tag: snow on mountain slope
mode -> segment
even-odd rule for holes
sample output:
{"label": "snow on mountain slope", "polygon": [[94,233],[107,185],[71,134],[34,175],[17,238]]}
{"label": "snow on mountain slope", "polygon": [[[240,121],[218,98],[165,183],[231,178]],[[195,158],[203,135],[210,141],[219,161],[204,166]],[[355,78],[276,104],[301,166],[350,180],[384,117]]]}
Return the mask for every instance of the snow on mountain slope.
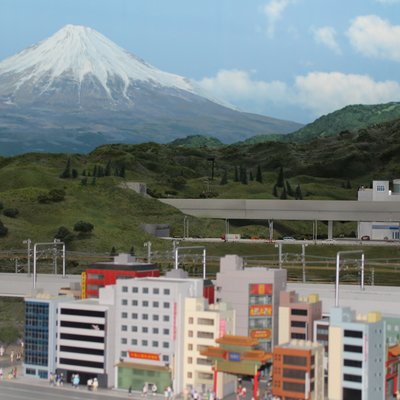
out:
{"label": "snow on mountain slope", "polygon": [[[155,86],[159,86],[183,90],[201,96],[206,95],[196,85],[183,77],[162,71],[148,64],[134,55],[126,51],[95,30],[84,26],[66,25],[51,37],[5,60],[0,63],[0,76],[18,76],[12,86],[8,80],[7,93],[2,93],[0,85],[0,95],[10,96],[26,84],[41,86],[40,93],[50,89],[57,80],[66,77],[80,86],[86,76],[99,83],[110,97],[112,91],[110,86],[116,79],[123,82],[122,95],[126,97],[129,85],[135,81],[139,81]],[[207,96],[210,100],[214,100]]]}

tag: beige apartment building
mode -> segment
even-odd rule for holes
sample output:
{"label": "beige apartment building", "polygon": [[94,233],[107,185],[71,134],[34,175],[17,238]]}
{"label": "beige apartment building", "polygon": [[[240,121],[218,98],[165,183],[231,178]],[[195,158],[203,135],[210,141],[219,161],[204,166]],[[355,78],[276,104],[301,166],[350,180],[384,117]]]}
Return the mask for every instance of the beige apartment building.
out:
{"label": "beige apartment building", "polygon": [[235,311],[223,302],[209,305],[207,301],[203,298],[198,297],[196,298],[186,298],[185,303],[184,342],[184,348],[183,379],[187,390],[193,389],[200,393],[215,392],[215,382],[217,391],[216,398],[222,398],[228,394],[234,392],[236,384],[236,376],[223,373],[216,373],[213,369],[212,362],[204,356],[200,355],[200,351],[210,346],[215,346],[215,340],[227,334],[235,334]]}

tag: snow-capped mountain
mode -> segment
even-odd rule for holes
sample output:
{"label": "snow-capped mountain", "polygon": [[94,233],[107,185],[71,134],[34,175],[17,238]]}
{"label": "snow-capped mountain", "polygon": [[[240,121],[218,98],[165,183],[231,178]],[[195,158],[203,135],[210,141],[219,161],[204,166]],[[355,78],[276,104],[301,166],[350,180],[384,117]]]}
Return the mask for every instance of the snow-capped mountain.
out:
{"label": "snow-capped mountain", "polygon": [[300,128],[298,124],[240,112],[208,95],[195,83],[183,77],[159,70],[132,54],[126,51],[93,29],[81,26],[67,25],[47,39],[5,60],[0,63],[0,150],[16,137],[28,144],[28,150],[53,149],[83,151],[103,142],[138,142],[152,140],[163,142],[191,134],[212,134],[227,143],[260,133],[285,133]]}

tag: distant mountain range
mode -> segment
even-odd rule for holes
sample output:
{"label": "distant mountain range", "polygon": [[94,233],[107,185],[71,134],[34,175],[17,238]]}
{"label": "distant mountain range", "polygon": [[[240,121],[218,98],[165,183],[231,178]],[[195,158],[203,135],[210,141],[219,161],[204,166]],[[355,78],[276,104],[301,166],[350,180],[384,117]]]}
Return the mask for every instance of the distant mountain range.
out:
{"label": "distant mountain range", "polygon": [[227,144],[259,134],[272,133],[290,133],[303,126],[297,123],[239,111],[234,108],[215,99],[189,79],[159,70],[126,51],[93,29],[81,26],[67,25],[49,38],[5,60],[0,63],[0,153],[4,155],[21,153],[29,151],[86,152],[101,144],[108,143],[138,143],[152,141],[163,143],[190,135],[212,135]]}

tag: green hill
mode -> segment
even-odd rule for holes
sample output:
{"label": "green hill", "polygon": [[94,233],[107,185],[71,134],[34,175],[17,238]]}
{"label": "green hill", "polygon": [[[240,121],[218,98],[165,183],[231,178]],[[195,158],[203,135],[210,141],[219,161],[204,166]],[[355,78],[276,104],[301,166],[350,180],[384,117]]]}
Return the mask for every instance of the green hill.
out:
{"label": "green hill", "polygon": [[[169,248],[169,244],[145,234],[139,226],[144,223],[165,223],[170,225],[172,236],[183,236],[183,216],[180,212],[157,201],[157,197],[171,197],[202,198],[207,197],[228,198],[276,199],[282,197],[282,188],[274,189],[281,168],[288,199],[295,199],[298,186],[303,199],[356,199],[358,185],[368,186],[373,179],[392,179],[400,177],[400,119],[352,132],[343,132],[338,135],[319,138],[307,143],[290,143],[268,142],[251,145],[240,144],[213,148],[204,147],[196,148],[148,143],[137,145],[105,145],[86,155],[79,155],[30,153],[14,157],[0,158],[0,205],[5,209],[18,209],[16,218],[0,214],[0,219],[8,229],[8,234],[0,238],[0,249],[21,248],[22,241],[29,238],[36,242],[51,241],[61,227],[66,227],[74,239],[67,245],[70,250],[108,252],[114,245],[118,251],[128,251],[133,246],[142,246],[144,241],[152,240],[161,248]],[[200,237],[220,235],[224,230],[224,221],[190,218],[191,235]],[[248,226],[244,222],[232,221],[238,233],[253,235],[265,235],[265,221]],[[277,234],[286,233],[304,235],[311,230],[305,224],[276,223]],[[126,188],[125,182],[146,182],[150,197],[143,197]],[[74,226],[80,220],[95,225],[90,235],[74,231]],[[68,178],[59,178],[65,171],[69,163]],[[255,179],[261,170],[261,183]],[[354,226],[342,228],[354,231]],[[210,179],[214,168],[214,179]]]}
{"label": "green hill", "polygon": [[386,122],[400,118],[400,103],[395,102],[385,104],[367,105],[351,105],[321,117],[293,133],[283,136],[284,140],[290,141],[303,142],[320,137],[324,137],[338,134],[343,131],[355,131],[359,129]]}
{"label": "green hill", "polygon": [[220,147],[224,145],[219,139],[210,136],[202,135],[192,135],[185,138],[176,139],[170,143],[171,145],[178,146],[193,148],[202,147],[209,147],[211,148]]}

